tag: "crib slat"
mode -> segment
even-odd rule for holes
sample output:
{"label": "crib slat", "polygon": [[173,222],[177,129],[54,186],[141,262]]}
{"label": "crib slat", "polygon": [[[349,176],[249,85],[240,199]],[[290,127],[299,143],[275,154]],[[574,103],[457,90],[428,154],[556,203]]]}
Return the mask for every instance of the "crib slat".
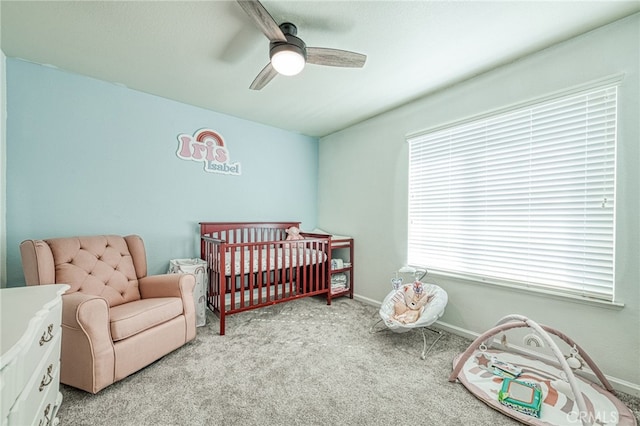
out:
{"label": "crib slat", "polygon": [[[225,316],[232,314],[298,298],[320,294],[327,294],[330,290],[328,270],[330,258],[328,238],[316,238],[286,243],[286,229],[292,226],[300,227],[298,222],[254,223],[226,222],[201,222],[201,257],[207,261],[209,278],[207,305],[220,319],[220,335],[225,333]],[[230,274],[226,274],[227,264]]]}

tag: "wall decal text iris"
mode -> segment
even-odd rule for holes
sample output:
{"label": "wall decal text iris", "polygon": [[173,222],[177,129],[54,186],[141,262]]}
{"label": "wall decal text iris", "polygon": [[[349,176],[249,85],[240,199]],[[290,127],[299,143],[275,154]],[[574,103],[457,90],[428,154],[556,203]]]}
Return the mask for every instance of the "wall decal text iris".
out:
{"label": "wall decal text iris", "polygon": [[201,129],[196,131],[193,135],[185,134],[178,135],[178,146],[177,155],[180,159],[200,162],[204,162],[204,170],[207,172],[234,175],[241,175],[240,163],[236,162],[232,164],[229,152],[221,135],[210,129]]}

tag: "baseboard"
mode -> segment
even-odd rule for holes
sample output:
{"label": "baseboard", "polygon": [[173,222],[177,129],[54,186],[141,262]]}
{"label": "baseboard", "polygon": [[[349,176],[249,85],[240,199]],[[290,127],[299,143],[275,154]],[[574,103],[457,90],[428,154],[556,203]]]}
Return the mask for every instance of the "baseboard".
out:
{"label": "baseboard", "polygon": [[354,299],[360,301],[364,303],[378,308],[381,306],[381,302],[376,300],[372,299],[356,294],[354,294]]}
{"label": "baseboard", "polygon": [[[606,379],[608,380],[615,390],[637,397],[640,397],[640,385],[615,377],[610,376],[605,374]],[[439,320],[435,324],[436,327],[449,333],[469,339],[474,341],[480,334]],[[354,294],[354,299],[379,308],[382,302],[365,297],[360,295]],[[519,351],[535,357],[540,355],[524,348],[518,347]],[[597,377],[593,374],[585,372],[585,376],[596,383],[599,383]]]}

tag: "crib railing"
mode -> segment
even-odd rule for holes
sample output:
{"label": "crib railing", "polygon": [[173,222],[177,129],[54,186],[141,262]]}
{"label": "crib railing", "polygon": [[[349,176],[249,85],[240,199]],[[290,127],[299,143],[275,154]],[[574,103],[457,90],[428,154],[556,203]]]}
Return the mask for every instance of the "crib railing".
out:
{"label": "crib railing", "polygon": [[[225,335],[225,319],[228,315],[313,295],[326,294],[330,291],[329,268],[330,259],[328,238],[314,238],[292,241],[265,239],[274,236],[282,238],[285,234],[273,230],[245,229],[241,231],[230,230],[224,236],[238,242],[231,243],[226,240],[206,235],[201,236],[201,256],[207,263],[209,275],[207,297],[207,305],[220,319],[220,334]],[[247,239],[254,240],[246,243]]]}

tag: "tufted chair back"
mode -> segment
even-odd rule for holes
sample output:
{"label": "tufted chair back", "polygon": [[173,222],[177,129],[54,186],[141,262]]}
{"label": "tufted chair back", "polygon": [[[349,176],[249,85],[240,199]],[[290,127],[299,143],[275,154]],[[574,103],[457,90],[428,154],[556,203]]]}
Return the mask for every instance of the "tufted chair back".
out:
{"label": "tufted chair back", "polygon": [[[29,284],[30,279],[36,279],[38,283],[47,282],[64,283],[72,286],[66,293],[80,292],[102,297],[107,300],[110,307],[140,299],[140,294],[138,286],[138,279],[146,276],[146,255],[142,239],[137,236],[131,236],[102,235],[97,236],[62,238],[43,240],[50,250],[43,247],[35,247],[39,252],[38,261],[50,263],[49,267],[41,267],[32,270],[40,272],[41,277],[26,277]],[[46,276],[49,272],[53,276]]]}

